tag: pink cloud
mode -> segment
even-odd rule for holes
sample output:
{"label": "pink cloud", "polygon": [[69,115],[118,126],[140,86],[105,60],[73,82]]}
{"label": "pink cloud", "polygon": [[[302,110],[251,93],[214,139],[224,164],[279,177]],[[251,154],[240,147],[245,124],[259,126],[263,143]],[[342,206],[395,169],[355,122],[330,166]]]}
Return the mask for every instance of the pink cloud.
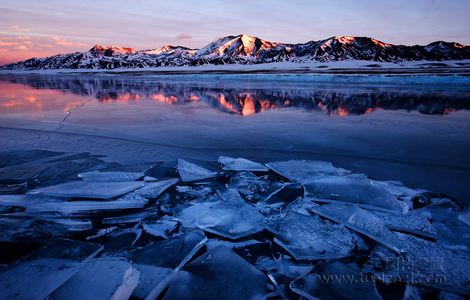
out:
{"label": "pink cloud", "polygon": [[9,29],[11,29],[16,32],[28,32],[32,31],[28,28],[17,25],[13,25],[9,27],[11,28]]}
{"label": "pink cloud", "polygon": [[66,39],[56,36],[52,36],[52,39],[55,44],[66,47],[82,47],[86,45],[84,44],[79,42],[67,41]]}

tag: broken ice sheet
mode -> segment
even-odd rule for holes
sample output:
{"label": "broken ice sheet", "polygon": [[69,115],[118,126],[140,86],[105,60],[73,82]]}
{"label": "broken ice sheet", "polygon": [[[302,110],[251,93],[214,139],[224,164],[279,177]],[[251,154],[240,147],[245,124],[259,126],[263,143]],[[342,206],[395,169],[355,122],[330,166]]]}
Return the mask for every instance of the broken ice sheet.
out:
{"label": "broken ice sheet", "polygon": [[190,259],[204,244],[207,239],[202,231],[193,231],[186,234],[151,244],[141,249],[137,249],[132,255],[133,261],[138,264],[169,268],[174,269],[182,263]]}
{"label": "broken ice sheet", "polygon": [[355,246],[355,238],[351,232],[342,225],[332,223],[320,220],[319,216],[308,216],[292,212],[288,212],[285,218],[282,220],[274,241],[292,255],[297,260],[337,259],[350,256]]}
{"label": "broken ice sheet", "polygon": [[99,253],[104,248],[99,245],[83,242],[61,239],[59,239],[37,250],[27,257],[0,270],[0,299],[44,299],[76,273],[84,264]]}
{"label": "broken ice sheet", "polygon": [[128,182],[135,181],[145,176],[145,173],[135,172],[120,172],[118,171],[112,172],[92,171],[90,172],[78,173],[78,177],[85,181],[98,182]]}
{"label": "broken ice sheet", "polygon": [[366,281],[358,264],[352,263],[347,264],[337,261],[332,263],[317,265],[311,273],[300,277],[292,282],[291,281],[290,287],[294,292],[308,299],[320,299],[331,300],[336,299],[381,300],[382,298],[377,290],[373,280]]}
{"label": "broken ice sheet", "polygon": [[71,278],[50,295],[50,299],[111,299],[123,282],[126,271],[130,270],[132,267],[130,263],[121,258],[107,257],[102,257],[93,259],[87,263]]}
{"label": "broken ice sheet", "polygon": [[147,199],[141,196],[132,193],[120,197],[115,200],[107,201],[78,201],[48,202],[32,205],[26,209],[26,213],[32,215],[71,216],[69,217],[87,216],[96,214],[114,212],[124,210],[142,208],[148,203]]}
{"label": "broken ice sheet", "polygon": [[311,211],[321,216],[343,225],[374,240],[399,253],[403,251],[401,243],[396,234],[388,229],[381,220],[381,219],[372,213],[353,205],[348,205],[336,203],[332,203],[324,205],[311,207]]}
{"label": "broken ice sheet", "polygon": [[51,236],[57,237],[58,236],[66,236],[74,234],[92,230],[93,228],[92,222],[89,220],[67,219],[59,218],[46,218],[48,219],[38,220],[34,223],[41,231]]}
{"label": "broken ice sheet", "polygon": [[199,187],[194,187],[178,185],[176,188],[177,192],[186,196],[190,198],[204,197],[212,193],[213,191],[211,187],[203,187],[205,186]]}
{"label": "broken ice sheet", "polygon": [[170,220],[171,219],[163,217],[158,220],[154,220],[144,221],[142,224],[143,230],[147,233],[153,236],[162,238],[166,239],[168,234],[175,230],[178,225],[178,222]]}
{"label": "broken ice sheet", "polygon": [[183,271],[178,272],[171,282],[169,287],[163,299],[167,300],[176,299],[202,299],[206,300],[213,299],[264,299],[268,293],[267,286],[267,279],[265,275],[232,251],[231,249],[221,246],[210,251],[197,258],[185,267]]}
{"label": "broken ice sheet", "polygon": [[165,191],[172,186],[179,182],[179,179],[175,178],[170,178],[172,179],[169,179],[153,182],[146,183],[145,186],[135,191],[135,193],[143,196],[150,199],[154,199],[156,198]]}
{"label": "broken ice sheet", "polygon": [[181,178],[184,182],[194,181],[212,178],[216,177],[219,174],[216,172],[214,172],[207,169],[199,166],[195,164],[182,159],[178,159],[178,171]]}
{"label": "broken ice sheet", "polygon": [[420,214],[413,212],[406,214],[397,214],[375,211],[374,210],[374,215],[378,216],[387,228],[394,230],[406,232],[430,238],[437,238],[437,232],[433,225],[429,222],[427,218]]}
{"label": "broken ice sheet", "polygon": [[398,280],[449,291],[455,293],[470,295],[470,257],[467,251],[457,251],[445,248],[435,243],[428,241],[409,235],[398,233],[396,234],[402,243],[406,254],[399,255],[382,246],[377,246],[374,250],[363,268],[364,272],[376,275],[376,278],[387,283]]}
{"label": "broken ice sheet", "polygon": [[269,169],[265,166],[262,164],[255,162],[242,158],[235,158],[224,156],[220,156],[217,161],[223,165],[223,170],[234,171],[242,171],[263,172],[267,172]]}
{"label": "broken ice sheet", "polygon": [[261,231],[265,228],[263,221],[264,221],[264,217],[259,213],[257,209],[245,202],[235,190],[232,189],[218,192],[223,200],[222,203],[212,207],[209,211],[201,215],[196,218],[196,225],[205,231],[231,239],[236,239],[257,233]]}
{"label": "broken ice sheet", "polygon": [[347,175],[352,173],[347,170],[339,168],[334,167],[331,163],[323,161],[290,160],[288,161],[283,161],[267,163],[266,166],[275,172],[284,177],[294,182],[303,183],[304,181],[323,176],[340,175]]}
{"label": "broken ice sheet", "polygon": [[35,194],[67,198],[85,198],[108,199],[113,198],[128,193],[144,186],[145,184],[141,182],[98,182],[76,181],[56,185],[37,189],[30,191],[30,194]]}
{"label": "broken ice sheet", "polygon": [[349,176],[327,176],[309,180],[303,183],[305,188],[305,196],[321,202],[343,202],[356,204],[364,208],[383,211],[401,213],[404,211],[404,206],[391,193],[381,186],[368,179],[363,176],[353,175]]}

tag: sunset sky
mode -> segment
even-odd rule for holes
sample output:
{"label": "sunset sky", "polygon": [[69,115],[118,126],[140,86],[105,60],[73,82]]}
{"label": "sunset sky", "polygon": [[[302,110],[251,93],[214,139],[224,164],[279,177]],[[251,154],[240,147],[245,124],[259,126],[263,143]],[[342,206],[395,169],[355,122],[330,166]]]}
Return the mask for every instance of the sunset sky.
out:
{"label": "sunset sky", "polygon": [[62,53],[87,50],[96,44],[113,44],[142,49],[156,48],[166,44],[175,44],[198,48],[222,36],[243,33],[254,35],[267,40],[295,43],[343,35],[370,36],[386,42],[405,44],[425,44],[437,40],[448,40],[470,45],[470,0],[328,0],[241,0],[235,1],[217,0],[134,0],[130,1],[118,0],[0,0],[0,65],[32,57],[39,57]]}

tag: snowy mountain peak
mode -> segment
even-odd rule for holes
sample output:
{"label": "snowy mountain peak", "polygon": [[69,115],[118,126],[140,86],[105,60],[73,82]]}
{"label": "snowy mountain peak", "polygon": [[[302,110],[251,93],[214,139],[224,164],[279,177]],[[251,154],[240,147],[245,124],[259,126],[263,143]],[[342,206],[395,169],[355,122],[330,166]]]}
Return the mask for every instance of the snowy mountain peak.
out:
{"label": "snowy mountain peak", "polygon": [[136,51],[134,49],[112,45],[108,46],[96,45],[87,52],[78,52],[54,56],[46,58],[35,58],[0,67],[9,70],[69,69],[157,68],[161,67],[236,64],[256,64],[287,61],[299,63],[316,61],[321,62],[352,60],[358,60],[380,62],[395,62],[425,60],[433,61],[470,59],[470,47],[453,42],[438,41],[425,46],[409,46],[389,44],[369,37],[341,36],[335,36],[327,39],[298,44],[289,44],[272,42],[245,34],[240,34],[235,36],[226,36],[218,39],[199,50],[178,46],[166,45],[155,49]]}
{"label": "snowy mountain peak", "polygon": [[89,52],[94,53],[98,53],[103,54],[106,56],[117,55],[130,54],[135,52],[136,51],[132,48],[123,47],[115,45],[105,46],[97,44],[90,49]]}

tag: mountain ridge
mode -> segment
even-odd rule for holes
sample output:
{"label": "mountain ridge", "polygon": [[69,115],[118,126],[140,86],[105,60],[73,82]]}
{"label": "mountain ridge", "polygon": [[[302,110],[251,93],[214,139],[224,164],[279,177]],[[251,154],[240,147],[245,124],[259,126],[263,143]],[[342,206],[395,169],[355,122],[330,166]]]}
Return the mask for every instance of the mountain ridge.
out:
{"label": "mountain ridge", "polygon": [[44,58],[33,58],[23,61],[2,66],[0,68],[4,70],[76,69],[154,68],[163,67],[238,64],[257,64],[275,62],[293,62],[298,63],[315,61],[320,62],[351,60],[362,60],[376,62],[433,61],[458,60],[470,59],[470,47],[455,42],[437,41],[424,46],[418,45],[411,46],[390,44],[368,37],[342,36],[335,36],[322,40],[293,44],[268,41],[257,37],[243,34],[222,37],[199,49],[193,49],[182,46],[165,45],[159,48],[144,50],[136,50],[131,48],[114,45],[109,46],[95,45],[89,51],[60,54]]}

